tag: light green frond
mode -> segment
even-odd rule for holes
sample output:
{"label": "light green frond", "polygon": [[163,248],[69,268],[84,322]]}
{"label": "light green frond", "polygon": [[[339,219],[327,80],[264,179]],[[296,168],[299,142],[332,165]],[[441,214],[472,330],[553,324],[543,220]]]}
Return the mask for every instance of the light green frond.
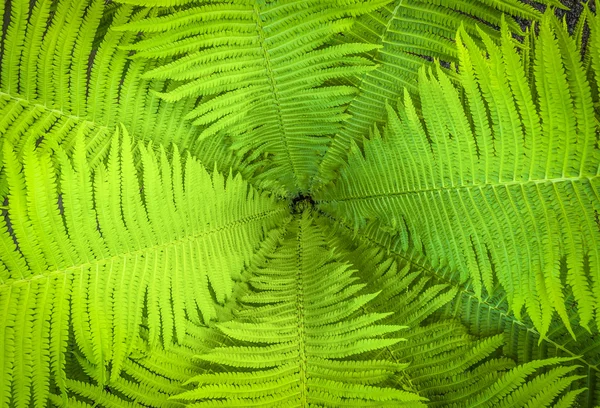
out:
{"label": "light green frond", "polygon": [[[140,139],[147,138],[163,144],[177,143],[180,147],[188,147],[194,132],[189,121],[182,119],[194,105],[189,102],[166,104],[149,91],[163,91],[173,86],[169,82],[142,79],[143,73],[154,66],[153,62],[129,60],[128,51],[119,49],[138,40],[135,35],[114,31],[113,27],[145,16],[145,12],[134,11],[132,6],[123,5],[114,7],[113,13],[107,17],[109,6],[101,0],[67,1],[38,1],[16,0],[6,4],[10,18],[6,22],[9,28],[1,40],[2,61],[0,75],[0,127],[3,142],[10,141],[20,161],[24,144],[31,138],[37,142],[36,148],[46,151],[56,150],[59,146],[69,153],[78,132],[86,132],[86,142],[93,167],[105,157],[112,133],[121,122]],[[6,180],[3,172],[0,176],[0,197],[6,195]]]}
{"label": "light green frond", "polygon": [[349,115],[331,142],[320,164],[318,177],[314,180],[313,189],[317,190],[336,177],[339,169],[344,164],[352,141],[360,143],[362,139],[376,123],[385,123],[385,103],[401,98],[406,88],[415,95],[419,88],[418,72],[427,61],[442,61],[447,66],[458,63],[458,55],[455,43],[456,30],[460,27],[479,40],[483,34],[498,40],[501,36],[495,27],[500,27],[503,17],[511,33],[522,35],[522,28],[516,21],[535,21],[541,18],[540,13],[530,5],[517,1],[476,1],[464,0],[450,1],[396,0],[383,7],[359,18],[349,33],[341,41],[364,42],[382,46],[370,53],[378,68],[353,79],[358,89],[347,110]]}
{"label": "light green frond", "polygon": [[[485,330],[473,330],[470,322],[486,323],[485,312],[497,305],[491,301],[480,308],[473,317],[442,312],[444,307],[452,310],[454,303],[470,299],[477,300],[474,294],[454,280],[445,280],[442,273],[426,269],[418,257],[410,258],[403,254],[389,253],[371,237],[360,235],[351,238],[349,229],[339,224],[329,231],[328,242],[340,250],[344,257],[359,269],[359,274],[368,284],[365,289],[384,288],[378,298],[364,307],[365,312],[395,312],[386,314],[384,323],[408,325],[410,329],[405,332],[406,341],[369,354],[368,358],[387,359],[409,363],[404,371],[406,379],[419,394],[429,399],[428,406],[472,407],[476,400],[483,406],[536,406],[538,399],[548,398],[547,406],[559,398],[567,401],[584,392],[585,382],[585,371],[577,365],[585,361],[571,354],[566,358],[547,359],[567,354],[546,354],[541,350],[551,350],[552,342],[546,338],[535,355],[517,356],[505,347],[512,341],[496,327]],[[549,377],[540,367],[560,363]],[[486,319],[508,326],[509,319],[501,316]],[[330,220],[320,216],[317,220],[319,225],[332,226]],[[522,372],[532,373],[531,369],[537,371],[525,381]],[[527,335],[536,330],[523,328],[522,334]],[[456,321],[454,317],[460,317],[466,324]],[[505,356],[498,355],[502,345]],[[521,401],[515,405],[509,405],[516,400]],[[517,366],[515,362],[525,364]]]}
{"label": "light green frond", "polygon": [[331,36],[348,30],[352,23],[352,17],[371,11],[386,1],[354,1],[338,3],[334,1],[284,2],[237,1],[229,3],[200,2],[196,6],[176,9],[171,12],[120,26],[121,30],[146,33],[145,38],[128,48],[135,51],[134,62],[161,57],[174,59],[146,72],[143,78],[170,79],[183,82],[177,87],[157,94],[166,101],[199,100],[199,104],[185,116],[201,127],[200,140],[214,135],[233,138],[232,147],[241,155],[252,152],[269,154],[261,160],[265,170],[254,175],[261,180],[277,180],[286,187],[291,195],[306,189],[309,180],[316,170],[315,163],[325,147],[327,136],[334,134],[345,117],[343,109],[355,91],[348,85],[346,79],[373,69],[371,61],[357,55],[375,49],[371,44],[331,44]]}
{"label": "light green frond", "polygon": [[264,190],[269,191],[278,196],[283,197],[288,195],[287,187],[278,180],[269,178],[257,179],[252,176],[255,174],[259,174],[265,171],[269,166],[261,162],[261,158],[266,157],[268,154],[263,154],[257,151],[242,155],[232,148],[232,141],[230,136],[218,134],[196,142],[190,150],[191,154],[197,158],[205,167],[210,168],[216,167],[221,173],[226,173],[233,169],[239,171],[246,180],[253,186],[260,190]]}
{"label": "light green frond", "polygon": [[530,320],[518,321],[509,312],[505,296],[499,288],[493,294],[478,300],[469,288],[465,288],[464,295],[457,297],[444,311],[441,318],[454,317],[459,318],[467,324],[471,332],[477,335],[486,335],[494,333],[502,333],[504,337],[503,353],[519,362],[526,362],[536,359],[542,359],[550,357],[565,357],[570,359],[566,364],[579,366],[574,373],[584,377],[575,383],[578,388],[586,387],[577,396],[578,403],[582,405],[593,405],[598,400],[597,391],[600,349],[596,340],[597,334],[588,332],[577,325],[577,317],[572,295],[566,299],[567,307],[575,339],[561,321],[555,318],[549,328],[547,335],[542,338]]}
{"label": "light green frond", "polygon": [[[267,231],[282,222],[286,211],[272,200],[251,190],[241,178],[208,173],[193,157],[187,156],[183,170],[178,154],[169,163],[160,147],[160,158],[142,144],[139,149],[143,164],[142,177],[137,178],[131,140],[124,128],[113,137],[107,165],[101,165],[93,176],[86,162],[86,150],[82,135],[77,139],[72,160],[62,150],[59,154],[60,169],[55,168],[50,154],[34,151],[32,143],[25,144],[22,170],[18,160],[5,161],[9,185],[7,218],[12,230],[2,230],[4,246],[1,256],[8,275],[0,286],[2,305],[2,328],[7,346],[2,349],[4,384],[13,385],[15,402],[20,406],[28,405],[31,385],[35,399],[41,406],[48,396],[49,375],[63,393],[73,387],[85,395],[89,386],[66,379],[67,348],[75,347],[95,373],[99,387],[117,382],[129,356],[136,348],[144,326],[148,331],[143,337],[151,347],[181,344],[186,335],[187,321],[207,324],[216,318],[218,304],[223,304],[232,294],[232,280],[236,279]],[[4,158],[14,158],[14,150],[5,142]],[[7,404],[10,398],[3,386],[2,405]],[[145,394],[136,385],[127,392]],[[58,182],[61,186],[61,195],[57,191]]]}
{"label": "light green frond", "polygon": [[[460,319],[466,327],[471,335],[479,338],[501,334],[501,339],[496,336],[496,341],[500,340],[502,345],[502,354],[511,360],[503,359],[498,362],[500,371],[514,367],[514,362],[521,363],[552,357],[563,357],[568,359],[562,365],[578,365],[575,374],[584,378],[573,381],[571,389],[578,391],[566,393],[562,399],[568,401],[575,397],[576,403],[583,406],[596,404],[599,400],[598,391],[600,351],[597,340],[598,333],[590,333],[578,325],[575,306],[571,295],[566,299],[567,309],[576,338],[572,336],[561,321],[555,317],[546,335],[542,337],[529,319],[518,321],[511,312],[506,300],[506,295],[497,284],[492,294],[478,297],[470,284],[460,284],[460,274],[447,268],[434,268],[428,263],[427,258],[413,250],[407,251],[397,247],[389,248],[394,257],[390,258],[387,250],[382,250],[393,243],[387,233],[374,229],[354,236],[354,241],[362,243],[359,248],[350,247],[349,252],[354,255],[349,259],[361,270],[369,271],[364,278],[382,276],[396,258],[399,265],[410,264],[410,276],[424,276],[430,284],[426,286],[444,286],[453,288],[456,295],[453,300],[442,303],[443,308],[435,307],[432,320],[443,322],[454,319]],[[337,222],[330,232],[332,245],[338,248],[347,248],[352,234],[351,229]],[[483,390],[490,386],[493,376],[484,381],[480,379],[479,374],[471,374],[467,371],[454,377],[449,376],[442,370],[441,375],[443,379],[451,378],[453,384],[455,378],[465,375],[473,381],[467,380],[461,383],[468,387],[475,383]],[[463,336],[454,322],[451,334],[443,335],[444,331],[439,332],[442,338],[451,338],[455,335]],[[434,338],[426,335],[434,331],[416,337],[426,344]],[[469,361],[470,356],[478,354],[466,353],[463,348],[457,355]],[[442,380],[433,390],[449,391]],[[441,395],[439,401],[442,406],[450,399],[449,395]],[[372,259],[378,266],[362,261]],[[413,297],[419,300],[421,293],[417,291]],[[407,341],[404,345],[410,345],[410,330]],[[397,302],[403,305],[401,311],[406,308],[404,302]],[[461,391],[457,391],[456,395],[460,396]],[[401,320],[399,324],[408,324]],[[495,363],[490,363],[490,367],[494,367]],[[324,225],[331,225],[328,220]],[[389,280],[394,281],[392,274]]]}
{"label": "light green frond", "polygon": [[[469,109],[461,104],[460,93],[440,69],[435,75],[422,69],[419,82],[423,122],[418,116],[411,97],[406,94],[403,106],[397,113],[389,107],[385,139],[377,138],[364,145],[364,156],[355,153],[338,182],[320,196],[320,208],[361,228],[372,222],[387,226],[392,244],[408,248],[408,243],[418,251],[426,254],[432,267],[446,266],[459,272],[463,280],[470,278],[473,289],[478,296],[492,291],[496,281],[505,289],[511,309],[519,320],[523,306],[543,338],[555,312],[569,329],[570,324],[565,305],[566,290],[573,290],[581,325],[587,327],[594,315],[599,316],[597,290],[599,231],[595,220],[599,205],[597,165],[600,161],[600,151],[595,143],[597,122],[591,123],[593,105],[588,81],[575,46],[563,27],[548,15],[543,19],[535,47],[534,76],[531,80],[525,75],[521,55],[510,45],[513,41],[505,28],[502,47],[496,45],[482,32],[488,59],[464,31],[460,32],[461,74]],[[568,272],[561,278],[560,266],[564,257]],[[560,106],[558,99],[569,106]]]}
{"label": "light green frond", "polygon": [[374,323],[384,316],[361,313],[361,309],[373,299],[375,295],[354,296],[353,286],[363,287],[353,283],[345,265],[330,257],[321,232],[311,223],[309,213],[305,213],[292,224],[285,240],[262,268],[257,270],[249,281],[249,291],[239,299],[244,305],[244,316],[218,325],[222,332],[241,344],[225,347],[219,347],[197,357],[201,360],[233,367],[233,371],[203,374],[189,380],[198,384],[198,388],[178,395],[176,399],[196,402],[195,406],[207,406],[217,404],[255,406],[285,401],[292,406],[302,406],[314,404],[325,406],[381,406],[386,404],[420,406],[422,398],[413,393],[376,385],[406,366],[383,360],[365,360],[357,357],[367,352],[392,346],[402,339],[384,336],[406,328],[399,325],[378,325]]}

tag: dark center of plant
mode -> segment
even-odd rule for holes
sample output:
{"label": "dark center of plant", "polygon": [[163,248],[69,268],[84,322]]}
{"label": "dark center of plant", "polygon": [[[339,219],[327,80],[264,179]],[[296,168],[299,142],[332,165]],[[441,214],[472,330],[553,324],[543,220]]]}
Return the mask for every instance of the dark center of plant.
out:
{"label": "dark center of plant", "polygon": [[300,194],[293,198],[291,204],[291,213],[296,214],[302,213],[305,209],[314,208],[315,202],[311,196],[307,195]]}

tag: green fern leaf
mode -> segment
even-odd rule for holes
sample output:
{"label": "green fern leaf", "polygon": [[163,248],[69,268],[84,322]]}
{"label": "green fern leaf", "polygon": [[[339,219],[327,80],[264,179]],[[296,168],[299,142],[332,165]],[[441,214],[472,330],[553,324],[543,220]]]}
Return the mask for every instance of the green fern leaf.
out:
{"label": "green fern leaf", "polygon": [[[461,31],[461,67],[469,109],[462,107],[458,92],[443,72],[438,70],[437,77],[422,71],[419,84],[424,127],[409,96],[405,96],[403,109],[397,114],[390,108],[385,140],[375,139],[366,145],[364,158],[359,154],[352,158],[340,181],[322,197],[322,209],[337,215],[351,214],[350,222],[359,228],[371,220],[392,216],[405,222],[393,228],[394,232],[406,228],[415,250],[426,252],[433,266],[446,265],[460,272],[463,280],[469,275],[476,294],[491,293],[496,278],[506,291],[512,311],[520,319],[522,307],[544,337],[555,310],[569,329],[570,323],[565,306],[565,286],[570,285],[577,301],[580,323],[585,328],[596,313],[595,283],[598,228],[592,223],[600,201],[596,197],[598,149],[589,145],[589,135],[576,133],[577,117],[584,123],[592,108],[589,90],[575,46],[564,32],[559,37],[567,44],[560,48],[556,31],[565,29],[545,16],[536,45],[535,82],[525,82],[520,57],[510,45],[512,41],[505,27],[501,49],[482,33],[489,58],[485,58],[473,40]],[[570,94],[576,94],[581,113],[574,116],[566,113],[575,109]],[[559,277],[560,260],[566,257],[567,279]],[[574,73],[570,78],[580,78],[567,82],[564,60]],[[558,98],[570,105],[562,108],[550,101]],[[538,95],[539,105],[534,105],[532,89]]]}
{"label": "green fern leaf", "polygon": [[[251,289],[240,300],[250,306],[242,312],[246,317],[219,324],[220,330],[236,341],[252,345],[220,347],[197,357],[205,361],[251,370],[200,375],[189,380],[198,384],[197,388],[174,397],[181,400],[195,401],[197,406],[220,404],[253,406],[263,404],[292,403],[303,406],[307,404],[357,406],[394,404],[420,406],[422,398],[409,392],[369,385],[376,379],[389,376],[405,366],[393,362],[353,359],[357,355],[396,344],[400,339],[378,337],[404,329],[398,325],[374,325],[383,315],[357,315],[359,309],[374,298],[372,294],[353,297],[351,274],[345,265],[327,260],[323,239],[318,230],[311,222],[307,212],[292,225],[281,247],[273,253],[273,260],[256,272],[249,282]],[[323,287],[328,292],[326,297],[322,297]]]}
{"label": "green fern leaf", "polygon": [[[32,381],[37,404],[42,404],[48,395],[48,358],[53,377],[62,393],[69,387],[66,370],[69,330],[73,330],[77,347],[99,374],[99,385],[109,382],[106,372],[110,369],[110,382],[117,381],[127,359],[137,346],[146,298],[150,301],[147,312],[148,326],[153,337],[149,343],[169,345],[184,338],[187,319],[199,323],[201,317],[194,314],[198,307],[205,324],[216,317],[215,304],[224,302],[232,293],[232,270],[242,268],[253,248],[263,235],[263,229],[273,227],[285,214],[272,200],[248,191],[247,185],[238,176],[226,179],[215,172],[212,176],[190,156],[185,163],[186,186],[175,170],[172,184],[162,184],[155,155],[142,146],[141,153],[144,158],[145,196],[141,194],[128,133],[123,131],[122,140],[116,135],[113,139],[107,168],[101,166],[96,173],[93,187],[82,134],[78,137],[73,161],[60,152],[63,169],[60,177],[49,154],[36,152],[30,144],[25,147],[23,173],[16,159],[7,168],[7,177],[10,183],[8,214],[13,232],[4,231],[3,243],[9,242],[12,232],[18,245],[2,253],[2,260],[11,257],[18,263],[9,265],[9,278],[2,283],[3,327],[8,329],[4,353],[5,381],[16,389],[15,400],[19,406],[28,405]],[[148,192],[175,197],[169,207],[159,208],[157,212],[147,211]],[[236,212],[226,210],[232,199],[248,200],[248,204]],[[163,161],[163,176],[181,165],[176,156],[171,163]],[[209,200],[202,209],[195,206],[201,195]],[[5,157],[13,157],[13,150],[5,143]],[[60,202],[56,184],[59,179],[62,183]],[[97,218],[98,226],[90,223],[90,214]],[[194,282],[195,291],[187,290],[189,282]],[[165,303],[172,307],[170,315],[166,313]],[[31,341],[35,333],[42,341]],[[163,232],[160,242],[158,230]],[[23,260],[32,267],[24,267]]]}
{"label": "green fern leaf", "polygon": [[[268,170],[255,177],[278,179],[292,192],[307,189],[308,175],[315,172],[316,153],[323,151],[326,136],[335,132],[343,116],[344,106],[354,92],[354,88],[344,84],[344,79],[373,69],[366,58],[353,56],[374,49],[371,44],[328,44],[334,34],[347,31],[353,21],[349,17],[366,13],[381,5],[381,1],[323,2],[318,1],[306,2],[300,8],[295,4],[238,1],[231,3],[200,3],[197,7],[180,9],[167,14],[124,25],[119,29],[148,33],[148,37],[129,48],[136,51],[136,58],[175,58],[170,62],[146,72],[144,77],[184,81],[178,88],[157,94],[167,102],[201,97],[200,103],[185,116],[201,127],[200,139],[227,132],[233,139],[232,147],[241,154],[254,150],[273,154]],[[337,81],[341,81],[341,85],[331,85]]]}
{"label": "green fern leaf", "polygon": [[458,63],[458,55],[454,41],[457,29],[461,27],[471,35],[480,38],[481,32],[493,38],[499,38],[499,33],[490,26],[500,27],[503,17],[511,33],[522,34],[522,29],[511,16],[534,21],[540,19],[540,14],[527,4],[515,1],[429,1],[397,0],[360,18],[347,36],[349,40],[377,44],[382,47],[372,52],[374,61],[378,64],[378,68],[354,79],[359,89],[348,108],[349,116],[330,144],[321,162],[313,187],[317,189],[336,177],[346,158],[352,141],[359,142],[375,123],[385,122],[385,103],[402,97],[405,88],[415,94],[419,88],[418,73],[426,60],[439,60],[449,63]]}

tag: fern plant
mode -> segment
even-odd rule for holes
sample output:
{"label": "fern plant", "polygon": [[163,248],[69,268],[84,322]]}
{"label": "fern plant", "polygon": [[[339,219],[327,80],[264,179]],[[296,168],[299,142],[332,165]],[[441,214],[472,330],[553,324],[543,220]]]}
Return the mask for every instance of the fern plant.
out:
{"label": "fern plant", "polygon": [[437,1],[429,0],[32,0],[11,0],[0,5],[3,22],[0,52],[0,407],[85,407],[306,406],[575,407],[600,405],[599,357],[600,287],[600,19],[587,3],[578,21],[568,26],[556,13],[567,8],[555,0],[530,5],[518,0]]}

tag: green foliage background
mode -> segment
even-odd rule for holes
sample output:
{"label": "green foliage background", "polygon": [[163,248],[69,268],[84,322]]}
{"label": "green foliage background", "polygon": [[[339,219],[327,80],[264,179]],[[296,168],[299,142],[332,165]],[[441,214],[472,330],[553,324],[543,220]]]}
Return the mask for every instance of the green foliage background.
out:
{"label": "green foliage background", "polygon": [[7,0],[0,4],[3,20],[0,55],[0,407],[185,407],[217,406],[414,407],[600,407],[600,121],[600,21],[593,3],[561,4],[556,0],[528,3],[517,0]]}

